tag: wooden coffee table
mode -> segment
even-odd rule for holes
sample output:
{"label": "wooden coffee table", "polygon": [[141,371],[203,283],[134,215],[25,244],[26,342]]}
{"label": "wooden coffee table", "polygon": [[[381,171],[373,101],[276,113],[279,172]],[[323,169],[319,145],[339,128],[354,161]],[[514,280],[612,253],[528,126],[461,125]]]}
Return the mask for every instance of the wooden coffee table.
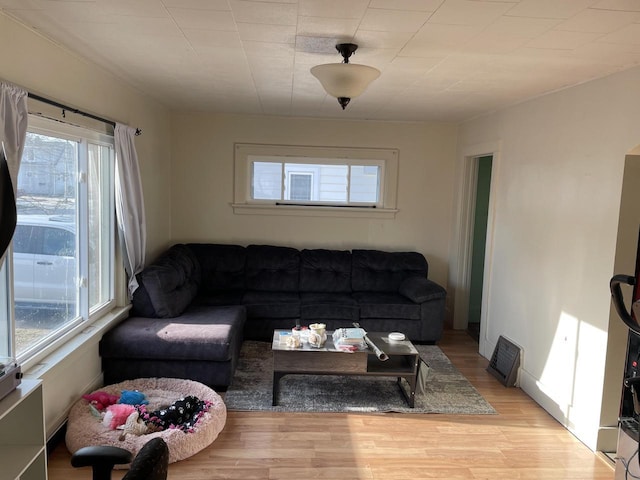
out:
{"label": "wooden coffee table", "polygon": [[[367,332],[367,336],[382,350],[389,356],[388,360],[380,361],[371,349],[357,351],[352,353],[339,350],[333,344],[331,332],[327,332],[327,340],[323,348],[312,347],[307,343],[298,348],[287,347],[284,343],[280,343],[280,333],[286,330],[275,330],[272,343],[273,363],[273,377],[272,404],[277,406],[280,379],[287,374],[320,375],[348,375],[397,377],[397,383],[410,408],[414,407],[415,394],[419,360],[419,353],[410,341],[390,342],[386,333]],[[408,393],[402,385],[403,377],[408,384]]]}

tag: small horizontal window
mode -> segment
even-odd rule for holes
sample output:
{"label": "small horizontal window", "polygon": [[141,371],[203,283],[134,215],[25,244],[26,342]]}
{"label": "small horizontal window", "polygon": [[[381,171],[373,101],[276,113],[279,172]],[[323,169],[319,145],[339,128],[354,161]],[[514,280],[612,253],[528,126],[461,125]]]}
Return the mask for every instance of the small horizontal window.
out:
{"label": "small horizontal window", "polygon": [[313,209],[324,208],[325,213],[331,211],[343,215],[338,209],[343,206],[353,213],[376,209],[381,214],[395,213],[398,150],[324,147],[305,147],[237,144],[236,148],[235,165],[235,187],[234,210],[239,213],[248,208],[268,214],[279,213],[295,214],[291,207]]}
{"label": "small horizontal window", "polygon": [[319,204],[381,206],[381,178],[383,170],[383,163],[371,161],[371,165],[358,165],[327,163],[301,163],[299,158],[295,163],[263,158],[259,156],[250,156],[251,174],[251,201],[271,200],[277,202],[302,202],[310,205]]}

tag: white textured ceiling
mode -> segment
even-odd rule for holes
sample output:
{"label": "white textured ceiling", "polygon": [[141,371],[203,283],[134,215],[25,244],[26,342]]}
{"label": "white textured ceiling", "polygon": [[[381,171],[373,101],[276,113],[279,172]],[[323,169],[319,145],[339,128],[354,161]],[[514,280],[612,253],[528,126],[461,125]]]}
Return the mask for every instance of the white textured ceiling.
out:
{"label": "white textured ceiling", "polygon": [[[537,96],[629,68],[640,64],[640,0],[235,0],[0,0],[0,10],[81,56],[87,57],[173,109],[241,113],[396,120],[429,120],[460,121]],[[351,61],[380,68],[382,75],[343,112],[335,99],[327,96],[309,70],[314,65],[341,61],[334,44],[345,41],[360,44]]]}

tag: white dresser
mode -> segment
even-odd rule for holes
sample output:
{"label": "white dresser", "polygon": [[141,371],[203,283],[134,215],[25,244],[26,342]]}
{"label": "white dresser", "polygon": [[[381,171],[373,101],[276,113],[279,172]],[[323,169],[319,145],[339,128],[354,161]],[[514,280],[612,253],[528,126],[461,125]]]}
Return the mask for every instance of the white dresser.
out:
{"label": "white dresser", "polygon": [[43,404],[42,383],[38,380],[23,379],[18,387],[0,401],[0,480],[47,480],[46,446]]}

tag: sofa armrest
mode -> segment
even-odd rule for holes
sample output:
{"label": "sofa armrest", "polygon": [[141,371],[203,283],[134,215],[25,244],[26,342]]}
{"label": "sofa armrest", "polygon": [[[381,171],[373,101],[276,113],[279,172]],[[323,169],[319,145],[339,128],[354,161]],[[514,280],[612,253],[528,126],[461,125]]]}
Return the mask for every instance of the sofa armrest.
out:
{"label": "sofa armrest", "polygon": [[188,247],[182,244],[176,244],[170,248],[151,264],[145,267],[137,276],[139,287],[133,294],[133,305],[136,315],[154,318],[173,318],[178,316],[186,310],[197,294],[201,274],[198,260]]}
{"label": "sofa armrest", "polygon": [[399,287],[399,293],[409,299],[416,303],[422,303],[433,300],[444,298],[446,295],[446,290],[438,284],[424,277],[412,276],[403,280]]}

